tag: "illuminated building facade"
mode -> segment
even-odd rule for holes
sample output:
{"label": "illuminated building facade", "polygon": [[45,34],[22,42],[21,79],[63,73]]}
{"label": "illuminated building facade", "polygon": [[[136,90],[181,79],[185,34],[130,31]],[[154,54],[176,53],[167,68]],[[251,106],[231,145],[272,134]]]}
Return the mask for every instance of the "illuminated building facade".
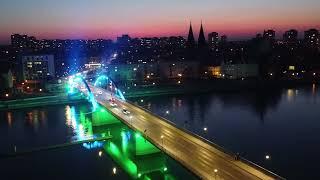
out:
{"label": "illuminated building facade", "polygon": [[54,56],[52,55],[31,55],[29,56],[22,56],[22,74],[23,80],[45,80],[49,78],[53,78],[55,76],[54,61]]}

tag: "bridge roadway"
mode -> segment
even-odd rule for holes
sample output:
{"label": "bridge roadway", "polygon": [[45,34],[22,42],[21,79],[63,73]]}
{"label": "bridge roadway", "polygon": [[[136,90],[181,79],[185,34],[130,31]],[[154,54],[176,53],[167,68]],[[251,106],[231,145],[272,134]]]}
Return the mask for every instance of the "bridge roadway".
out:
{"label": "bridge roadway", "polygon": [[[145,137],[159,148],[189,169],[202,179],[236,180],[240,179],[247,180],[254,180],[261,179],[265,180],[278,179],[283,179],[283,178],[275,174],[256,165],[237,160],[234,160],[234,156],[224,152],[213,144],[204,140],[197,136],[174,126],[174,124],[170,123],[163,119],[147,111],[132,104],[121,100],[116,100],[117,107],[111,107],[109,100],[111,97],[109,92],[103,89],[89,85],[92,91],[95,95],[98,103],[104,106],[125,123],[132,128],[142,133]],[[130,115],[126,115],[121,111],[124,108],[131,112]]]}

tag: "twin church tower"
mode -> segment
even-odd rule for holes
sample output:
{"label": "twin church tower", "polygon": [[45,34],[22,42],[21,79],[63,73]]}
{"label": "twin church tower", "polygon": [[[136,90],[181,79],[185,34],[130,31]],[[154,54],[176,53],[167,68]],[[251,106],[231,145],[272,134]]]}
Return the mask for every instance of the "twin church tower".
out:
{"label": "twin church tower", "polygon": [[[207,43],[205,39],[205,36],[203,28],[202,21],[201,24],[198,40],[197,46],[198,48],[202,48],[207,47]],[[195,39],[193,33],[193,31],[192,26],[190,21],[189,33],[188,34],[187,43],[187,47],[190,48],[195,48],[196,46]]]}

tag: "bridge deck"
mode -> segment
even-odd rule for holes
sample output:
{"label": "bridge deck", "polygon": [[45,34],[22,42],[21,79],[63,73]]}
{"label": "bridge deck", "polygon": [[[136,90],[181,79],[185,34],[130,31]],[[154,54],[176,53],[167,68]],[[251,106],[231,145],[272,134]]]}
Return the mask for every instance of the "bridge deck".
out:
{"label": "bridge deck", "polygon": [[[147,139],[154,143],[159,148],[164,150],[169,155],[181,163],[193,172],[203,179],[222,179],[226,180],[233,179],[243,179],[248,180],[259,179],[263,179],[267,180],[272,179],[284,179],[260,167],[241,161],[236,161],[232,155],[224,152],[210,143],[196,136],[176,127],[171,123],[167,122],[163,119],[132,104],[123,101],[117,100],[118,108],[111,107],[108,101],[110,97],[108,92],[100,88],[90,86],[93,93],[97,94],[96,92],[100,91],[104,92],[100,95],[96,95],[97,102],[104,106],[125,123],[134,129],[143,133]],[[124,114],[123,115],[122,108],[125,108],[131,112],[132,117]]]}

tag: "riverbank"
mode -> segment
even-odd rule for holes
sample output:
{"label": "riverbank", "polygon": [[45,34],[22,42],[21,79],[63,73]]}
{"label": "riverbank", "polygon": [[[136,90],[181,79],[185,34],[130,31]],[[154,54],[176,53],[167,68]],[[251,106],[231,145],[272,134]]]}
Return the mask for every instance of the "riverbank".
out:
{"label": "riverbank", "polygon": [[43,96],[37,97],[27,98],[12,100],[4,101],[0,101],[0,110],[18,109],[23,108],[27,108],[34,107],[51,105],[64,104],[72,104],[77,103],[86,102],[86,98],[84,96],[80,95],[70,96],[63,94],[59,94],[57,95]]}

